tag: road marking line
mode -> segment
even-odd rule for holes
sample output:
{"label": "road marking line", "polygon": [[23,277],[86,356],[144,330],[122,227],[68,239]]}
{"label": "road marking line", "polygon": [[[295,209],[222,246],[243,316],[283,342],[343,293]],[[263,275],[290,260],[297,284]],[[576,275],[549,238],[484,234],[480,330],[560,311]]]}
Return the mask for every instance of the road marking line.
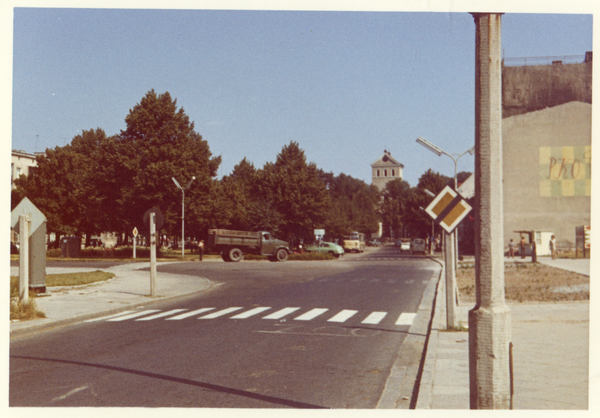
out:
{"label": "road marking line", "polygon": [[411,279],[412,280],[407,280],[406,279],[405,284],[413,284],[415,280]]}
{"label": "road marking line", "polygon": [[108,319],[107,321],[115,322],[119,321],[123,321],[146,315],[151,313],[158,312],[160,311],[156,309],[152,309],[150,310],[146,310],[138,312],[123,316],[115,317],[117,318]]}
{"label": "road marking line", "polygon": [[412,325],[413,321],[417,314],[415,313],[402,313],[399,317],[395,324],[396,325]]}
{"label": "road marking line", "polygon": [[222,310],[218,311],[208,315],[198,318],[199,319],[213,319],[218,317],[223,316],[232,312],[243,309],[243,307],[232,307]]}
{"label": "road marking line", "polygon": [[380,279],[373,279],[369,281],[372,283],[376,283],[380,281]]}
{"label": "road marking line", "polygon": [[271,314],[267,316],[263,317],[263,319],[279,319],[287,315],[300,309],[299,307],[295,307],[293,308],[289,307],[280,310]]}
{"label": "road marking line", "polygon": [[307,312],[298,317],[294,318],[294,320],[298,320],[305,321],[311,320],[327,311],[329,309],[321,308],[316,308],[309,311]]}
{"label": "road marking line", "polygon": [[204,308],[200,309],[189,312],[182,314],[169,318],[165,319],[168,320],[179,320],[183,319],[199,314],[215,309],[216,308]]}
{"label": "road marking line", "polygon": [[53,398],[52,401],[63,400],[72,395],[78,392],[86,389],[90,387],[86,385],[81,387],[73,389],[64,395],[57,397]]}
{"label": "road marking line", "polygon": [[378,324],[387,314],[387,312],[373,312],[365,319],[360,323],[367,324]]}
{"label": "road marking line", "polygon": [[260,313],[265,311],[269,309],[271,309],[271,307],[258,307],[237,315],[230,318],[231,319],[244,319]]}
{"label": "road marking line", "polygon": [[84,321],[85,322],[92,322],[105,320],[123,315],[125,315],[135,311],[129,310],[115,314],[98,318],[95,318]]}
{"label": "road marking line", "polygon": [[333,317],[328,320],[328,322],[344,322],[351,317],[357,313],[359,311],[353,310],[343,310],[337,314]]}
{"label": "road marking line", "polygon": [[388,282],[388,284],[395,284],[395,279],[389,279]]}
{"label": "road marking line", "polygon": [[187,310],[188,309],[174,309],[169,311],[160,313],[146,317],[138,319],[135,320],[137,321],[147,321],[167,316],[180,312]]}

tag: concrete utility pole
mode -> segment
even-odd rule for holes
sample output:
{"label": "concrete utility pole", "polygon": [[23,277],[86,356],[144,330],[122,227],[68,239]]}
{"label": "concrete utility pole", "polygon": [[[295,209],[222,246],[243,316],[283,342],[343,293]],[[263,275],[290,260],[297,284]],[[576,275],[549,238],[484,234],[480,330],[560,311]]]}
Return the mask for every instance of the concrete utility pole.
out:
{"label": "concrete utility pole", "polygon": [[509,308],[505,303],[504,276],[502,153],[501,30],[501,13],[472,13],[476,26],[476,105],[475,208],[475,229],[476,305],[469,313],[470,409],[509,409],[511,405],[510,349],[511,339],[511,320]]}

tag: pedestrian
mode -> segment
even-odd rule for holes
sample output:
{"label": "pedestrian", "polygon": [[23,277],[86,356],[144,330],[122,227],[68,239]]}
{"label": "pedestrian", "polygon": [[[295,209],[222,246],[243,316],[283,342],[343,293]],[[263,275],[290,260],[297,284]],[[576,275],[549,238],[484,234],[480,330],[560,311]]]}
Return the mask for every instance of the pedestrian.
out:
{"label": "pedestrian", "polygon": [[555,260],[557,251],[556,244],[555,236],[553,234],[549,243],[552,260]]}
{"label": "pedestrian", "polygon": [[521,235],[520,246],[520,254],[522,259],[526,258],[525,257],[525,240],[523,235]]}
{"label": "pedestrian", "polygon": [[514,259],[514,256],[515,244],[513,241],[513,239],[510,239],[510,241],[508,245],[508,258],[510,258]]}
{"label": "pedestrian", "polygon": [[204,250],[204,241],[202,240],[200,240],[198,244],[199,261],[202,261]]}

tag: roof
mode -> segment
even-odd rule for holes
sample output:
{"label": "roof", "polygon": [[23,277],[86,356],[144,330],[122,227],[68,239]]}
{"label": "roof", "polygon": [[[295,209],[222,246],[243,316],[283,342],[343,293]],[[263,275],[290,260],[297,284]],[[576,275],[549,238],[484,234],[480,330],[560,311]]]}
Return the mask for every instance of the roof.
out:
{"label": "roof", "polygon": [[377,166],[399,166],[403,168],[404,168],[404,165],[399,162],[394,158],[392,157],[390,153],[386,150],[384,152],[381,157],[371,164],[372,167]]}

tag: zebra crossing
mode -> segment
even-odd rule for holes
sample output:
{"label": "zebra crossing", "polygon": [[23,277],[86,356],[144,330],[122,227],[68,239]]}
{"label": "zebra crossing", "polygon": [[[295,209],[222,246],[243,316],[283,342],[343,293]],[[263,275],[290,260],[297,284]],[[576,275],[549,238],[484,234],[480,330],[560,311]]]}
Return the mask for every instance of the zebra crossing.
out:
{"label": "zebra crossing", "polygon": [[[300,307],[286,307],[276,310],[268,306],[255,307],[247,310],[243,307],[236,306],[218,309],[214,307],[206,307],[190,311],[186,309],[181,308],[164,311],[157,309],[147,309],[136,311],[128,310],[115,314],[98,318],[89,319],[83,322],[96,322],[100,321],[109,322],[140,321],[166,320],[171,321],[179,321],[190,318],[195,318],[199,320],[211,320],[219,318],[227,318],[237,320],[241,320],[258,317],[263,320],[300,321],[306,322],[314,320],[324,319],[328,322],[335,323],[344,323],[351,320],[355,320],[364,325],[378,325],[391,316],[387,311],[361,312],[357,310],[344,309],[340,311],[333,311],[327,308],[316,308],[304,310]],[[417,314],[404,312],[396,318],[392,316],[393,326],[411,326]]]}

